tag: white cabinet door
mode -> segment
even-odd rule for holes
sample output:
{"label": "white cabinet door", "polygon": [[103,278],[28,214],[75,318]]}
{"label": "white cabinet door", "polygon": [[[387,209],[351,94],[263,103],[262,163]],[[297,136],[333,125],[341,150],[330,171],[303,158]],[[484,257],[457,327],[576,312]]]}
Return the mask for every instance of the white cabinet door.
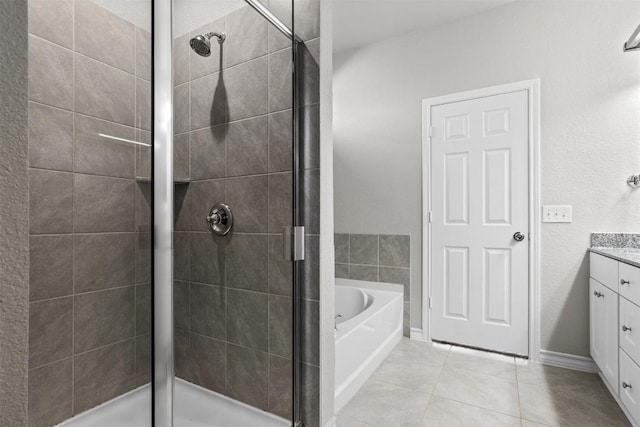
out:
{"label": "white cabinet door", "polygon": [[605,329],[603,326],[603,320],[605,317],[605,306],[603,302],[604,294],[601,290],[602,286],[595,280],[591,278],[590,283],[590,353],[593,360],[599,367],[601,366],[605,356]]}
{"label": "white cabinet door", "polygon": [[604,377],[614,390],[618,390],[618,295],[593,279],[590,279],[590,325],[591,353],[592,357],[602,372]]}
{"label": "white cabinet door", "polygon": [[631,415],[636,420],[640,419],[640,369],[623,350],[620,350],[620,376],[619,393],[620,399]]}
{"label": "white cabinet door", "polygon": [[619,339],[620,345],[631,358],[637,361],[640,361],[640,307],[639,307],[623,298],[619,298],[619,308],[620,312],[619,317]]}

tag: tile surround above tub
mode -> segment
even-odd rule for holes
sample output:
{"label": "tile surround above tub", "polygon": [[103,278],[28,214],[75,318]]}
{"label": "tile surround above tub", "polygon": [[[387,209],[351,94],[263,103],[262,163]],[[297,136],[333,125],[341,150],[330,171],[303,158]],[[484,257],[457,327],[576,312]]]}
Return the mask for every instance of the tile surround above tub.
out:
{"label": "tile surround above tub", "polygon": [[410,325],[410,236],[406,235],[349,234],[335,234],[335,271],[336,277],[367,281],[394,283],[404,285],[404,335],[409,337]]}

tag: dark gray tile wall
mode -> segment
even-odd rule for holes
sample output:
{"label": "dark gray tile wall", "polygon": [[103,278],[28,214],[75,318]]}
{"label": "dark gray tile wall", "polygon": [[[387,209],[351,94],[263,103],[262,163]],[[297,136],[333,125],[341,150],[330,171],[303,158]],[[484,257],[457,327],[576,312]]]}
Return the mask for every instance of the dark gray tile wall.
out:
{"label": "dark gray tile wall", "polygon": [[[177,158],[190,160],[180,167],[191,183],[177,188],[175,212],[175,252],[176,374],[182,378],[283,417],[291,418],[292,394],[292,264],[282,258],[282,227],[292,223],[292,57],[291,42],[275,33],[268,22],[249,7],[244,7],[221,19],[174,39],[175,140],[185,141]],[[305,342],[303,363],[318,377],[319,271],[318,267],[319,201],[319,150],[310,146],[318,143],[318,126],[302,127],[305,158],[301,168],[306,191],[312,191],[304,201],[303,210],[308,221],[307,249],[303,280],[305,324],[310,331]],[[234,232],[226,237],[213,236],[207,229],[205,218],[214,203],[227,203],[234,212]],[[188,38],[206,31],[225,31],[228,39],[221,47],[214,42],[211,57],[203,58],[190,51]],[[291,24],[291,0],[271,1],[272,9]],[[310,426],[317,425],[319,403],[303,398]],[[301,111],[306,123],[317,123],[318,105],[309,105]],[[317,32],[310,49],[318,50]],[[311,75],[302,80],[318,82],[317,77]],[[306,68],[317,76],[317,65]],[[305,49],[306,61],[314,57]]]}
{"label": "dark gray tile wall", "polygon": [[[291,146],[292,104],[278,109],[271,103],[269,80],[275,78],[272,57],[282,52],[270,50],[269,24],[250,7],[244,7],[223,18],[174,39],[175,129],[176,153],[174,167],[190,184],[177,187],[175,214],[175,267],[174,303],[176,336],[176,373],[179,377],[259,408],[284,417],[291,417],[291,344],[292,282],[291,263],[282,261],[282,227],[291,223],[291,150],[283,147],[272,153],[272,146]],[[205,219],[213,204],[227,203],[234,213],[234,232],[226,237],[213,236],[208,230]],[[213,42],[211,57],[204,58],[192,53],[188,43],[190,37],[206,31],[227,31],[227,41],[221,46]],[[277,75],[291,86],[293,77]]]}
{"label": "dark gray tile wall", "polygon": [[403,323],[404,335],[408,337],[410,333],[410,303],[411,299],[410,284],[410,236],[406,235],[349,234],[335,234],[334,238],[335,248],[335,265],[336,277],[368,281],[400,284],[404,286],[404,319]]}
{"label": "dark gray tile wall", "polygon": [[29,64],[30,268],[29,362],[29,427],[51,426],[150,381],[150,223],[150,184],[135,180],[150,174],[149,150],[142,150],[131,144],[103,138],[99,134],[146,142],[150,141],[150,34],[88,0],[29,0]]}

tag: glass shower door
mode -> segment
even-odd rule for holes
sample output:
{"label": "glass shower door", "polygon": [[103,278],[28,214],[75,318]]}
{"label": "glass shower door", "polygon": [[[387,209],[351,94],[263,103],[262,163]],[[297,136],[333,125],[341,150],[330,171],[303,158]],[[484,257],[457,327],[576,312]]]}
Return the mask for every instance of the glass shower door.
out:
{"label": "glass shower door", "polygon": [[[175,379],[173,425],[186,425],[192,421],[213,426],[289,426],[293,424],[294,321],[294,264],[290,252],[285,255],[285,228],[294,225],[294,161],[293,42],[245,1],[200,2],[188,0],[174,0],[173,31],[173,98],[174,242],[173,291]],[[269,11],[286,23],[292,22],[292,5],[290,1],[271,2]]]}

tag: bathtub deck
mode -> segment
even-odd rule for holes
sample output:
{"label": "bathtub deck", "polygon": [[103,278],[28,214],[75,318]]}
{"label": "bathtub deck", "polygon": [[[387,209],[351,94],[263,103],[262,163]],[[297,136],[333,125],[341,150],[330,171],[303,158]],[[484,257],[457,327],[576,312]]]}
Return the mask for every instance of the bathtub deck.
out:
{"label": "bathtub deck", "polygon": [[[290,427],[290,422],[218,394],[211,392],[177,378],[174,387],[175,396],[174,419],[173,427]],[[151,427],[151,386],[145,386],[73,418],[59,425],[59,427]]]}
{"label": "bathtub deck", "polygon": [[[359,304],[364,310],[345,321],[337,323],[337,330],[335,336],[335,407],[338,412],[360,389],[375,370],[385,359],[401,340],[403,325],[403,286],[394,284],[368,282],[342,279],[336,279],[336,299],[342,297],[357,303],[357,298],[351,298],[344,291],[350,291],[353,297],[358,295],[351,290],[358,290],[367,295],[367,304]],[[350,307],[344,307],[348,312]]]}

